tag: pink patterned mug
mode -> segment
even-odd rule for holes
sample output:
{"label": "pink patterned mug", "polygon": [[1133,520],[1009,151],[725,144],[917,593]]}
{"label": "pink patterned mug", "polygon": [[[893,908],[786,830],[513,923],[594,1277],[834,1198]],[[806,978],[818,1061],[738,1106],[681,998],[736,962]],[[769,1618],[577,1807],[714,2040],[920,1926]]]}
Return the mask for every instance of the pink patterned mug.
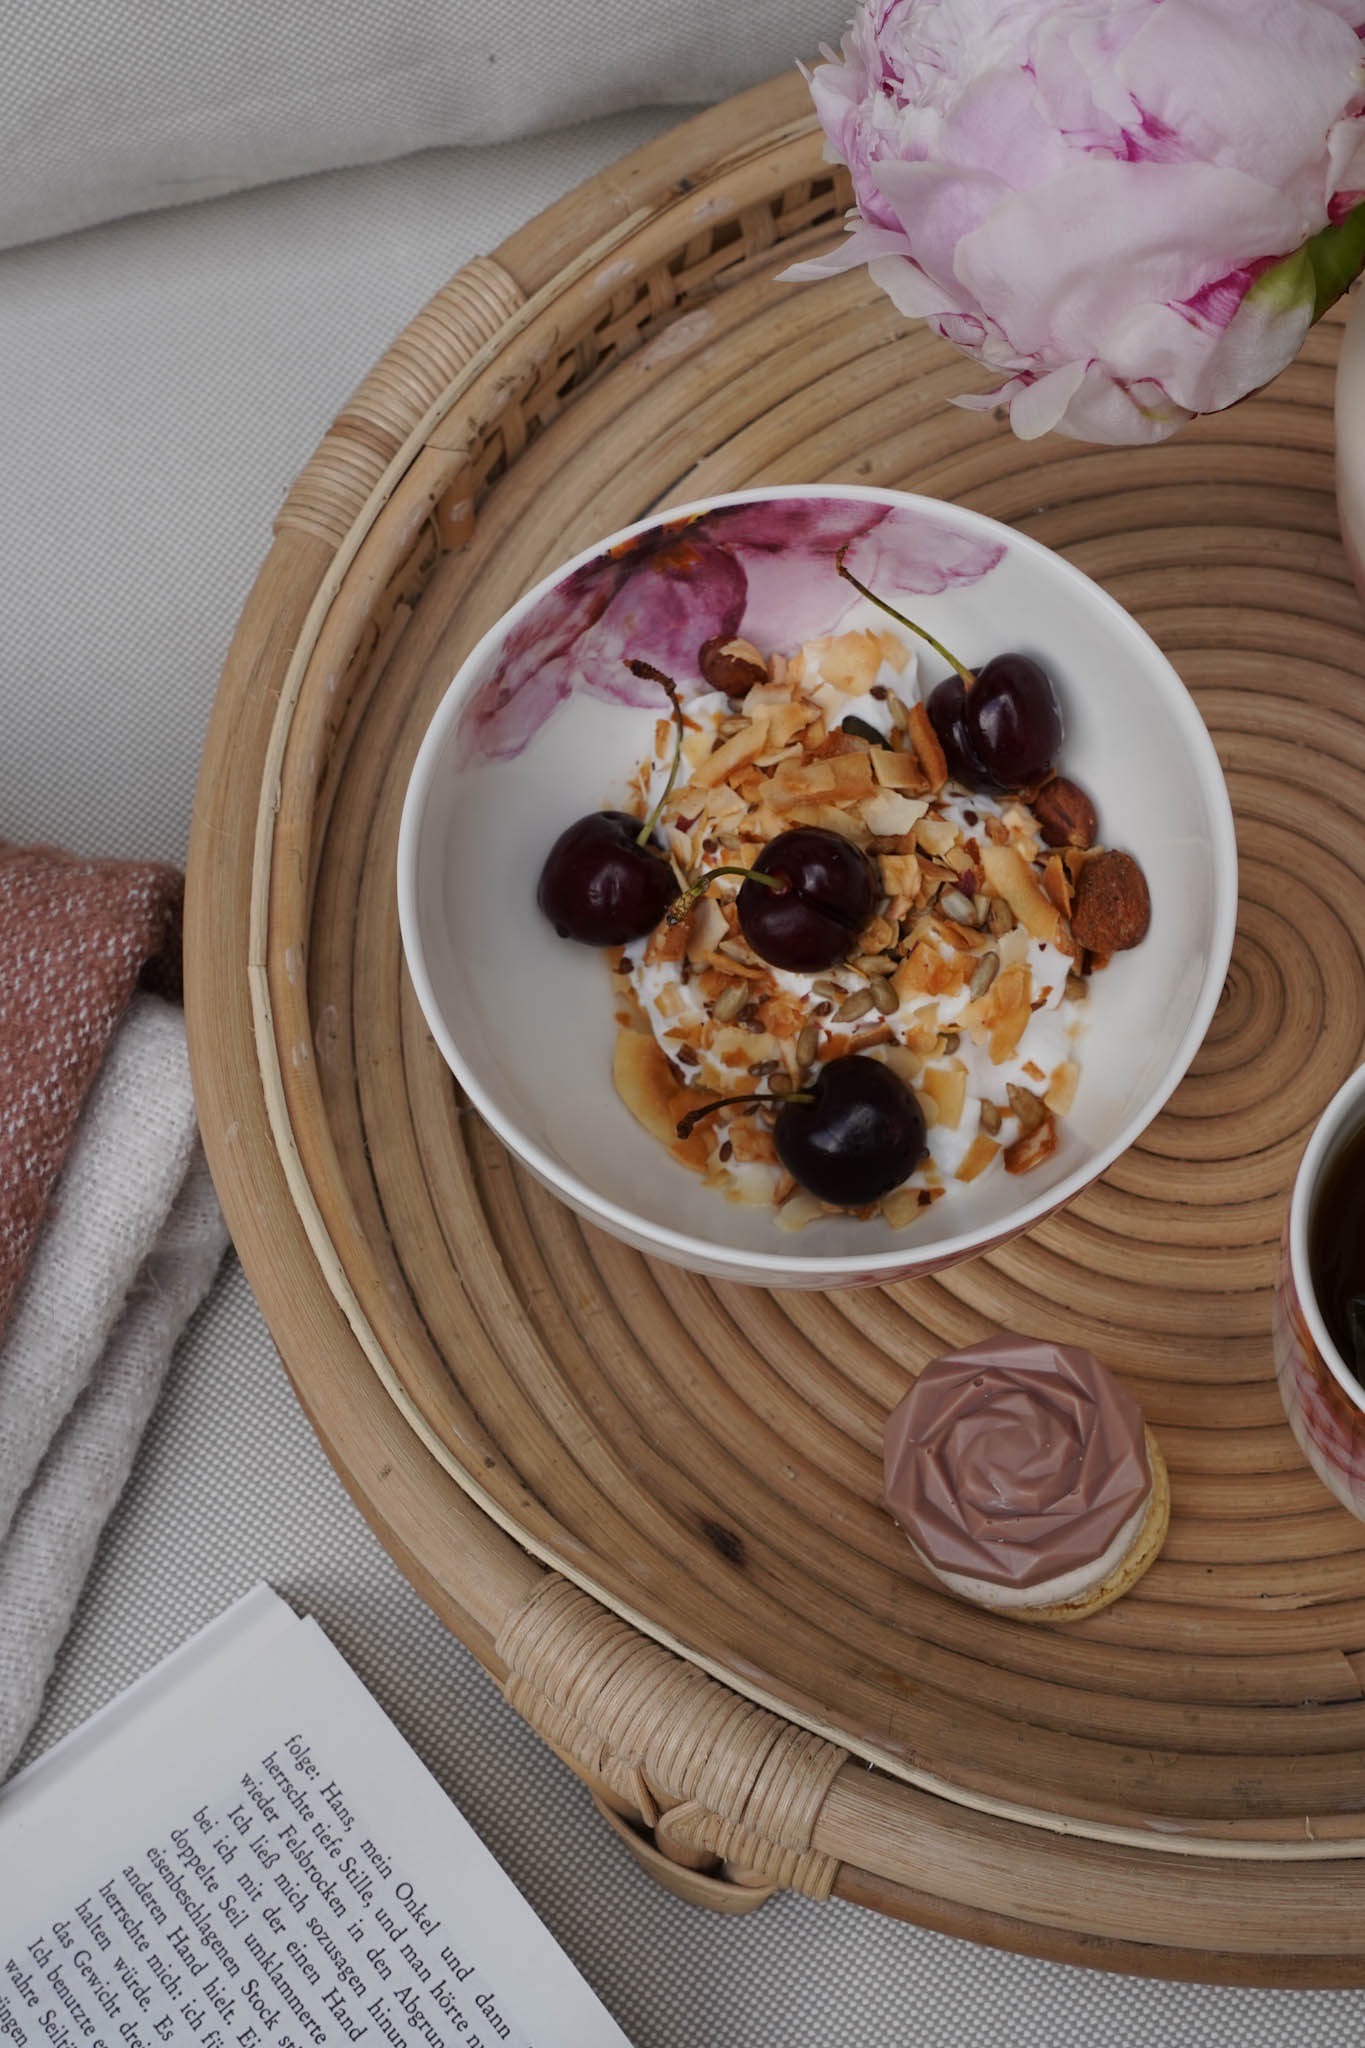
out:
{"label": "pink patterned mug", "polygon": [[1318,1476],[1344,1506],[1365,1521],[1365,1389],[1353,1374],[1329,1334],[1314,1290],[1309,1259],[1309,1232],[1316,1200],[1325,1176],[1365,1120],[1365,1067],[1360,1068],[1344,1083],[1322,1113],[1298,1169],[1283,1235],[1275,1303],[1274,1344],[1279,1391],[1294,1437]]}

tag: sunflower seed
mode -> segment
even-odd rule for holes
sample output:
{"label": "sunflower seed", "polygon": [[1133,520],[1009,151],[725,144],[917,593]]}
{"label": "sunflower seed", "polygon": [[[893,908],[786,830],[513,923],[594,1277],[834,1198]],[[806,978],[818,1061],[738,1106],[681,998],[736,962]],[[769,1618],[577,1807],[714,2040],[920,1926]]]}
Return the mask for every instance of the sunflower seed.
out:
{"label": "sunflower seed", "polygon": [[980,1107],[980,1122],[982,1130],[993,1136],[999,1132],[1002,1122],[1002,1116],[999,1107],[991,1101],[983,1100]]}
{"label": "sunflower seed", "polygon": [[873,1006],[873,995],[869,989],[865,988],[848,996],[834,1013],[834,1021],[844,1023],[856,1021],[868,1013]]}
{"label": "sunflower seed", "polygon": [[717,1022],[726,1023],[734,1021],[745,1006],[749,998],[749,990],[744,983],[733,983],[724,989],[714,1003],[713,1016]]}
{"label": "sunflower seed", "polygon": [[815,1060],[818,1053],[820,1036],[818,1026],[813,1023],[808,1023],[803,1027],[796,1042],[795,1053],[797,1064],[803,1069],[809,1067]]}
{"label": "sunflower seed", "polygon": [[938,899],[938,906],[944,915],[960,923],[970,924],[974,922],[975,914],[972,900],[958,888],[945,888]]}
{"label": "sunflower seed", "polygon": [[973,1000],[983,996],[991,986],[999,970],[999,955],[993,950],[989,950],[981,955],[976,964],[968,984],[968,995]]}
{"label": "sunflower seed", "polygon": [[890,981],[885,979],[871,981],[870,993],[873,1004],[879,1013],[884,1016],[893,1015],[900,1007],[898,996]]}

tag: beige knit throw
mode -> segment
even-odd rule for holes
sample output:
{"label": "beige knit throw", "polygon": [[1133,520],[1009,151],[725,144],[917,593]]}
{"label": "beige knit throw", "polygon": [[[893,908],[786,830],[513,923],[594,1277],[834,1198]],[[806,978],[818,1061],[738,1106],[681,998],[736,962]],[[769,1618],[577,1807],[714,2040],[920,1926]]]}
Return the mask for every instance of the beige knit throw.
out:
{"label": "beige knit throw", "polygon": [[109,1512],[122,1491],[180,1331],[209,1288],[227,1239],[198,1140],[182,1013],[147,984],[174,990],[179,980],[179,877],[164,867],[71,860],[48,850],[0,849],[0,1778],[16,1759],[35,1716]]}

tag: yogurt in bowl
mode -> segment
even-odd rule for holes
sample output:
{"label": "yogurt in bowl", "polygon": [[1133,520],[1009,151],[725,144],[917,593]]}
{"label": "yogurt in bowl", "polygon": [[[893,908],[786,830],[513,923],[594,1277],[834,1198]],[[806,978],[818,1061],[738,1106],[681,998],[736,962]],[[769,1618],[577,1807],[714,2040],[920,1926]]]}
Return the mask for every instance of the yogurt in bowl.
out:
{"label": "yogurt in bowl", "polygon": [[[422,1009],[453,1072],[510,1149],[578,1211],[639,1248],[707,1273],[768,1285],[836,1286],[930,1272],[1023,1230],[1102,1172],[1158,1111],[1196,1052],[1223,984],[1235,919],[1236,865],[1230,808],[1211,741],[1178,677],[1145,634],[1102,590],[1041,546],[959,507],[884,491],[832,486],[757,490],[691,505],[626,530],[577,558],[522,599],[470,655],[435,715],[413,771],[399,840],[399,905],[405,951]],[[1052,674],[1066,725],[1060,768],[1095,800],[1101,841],[1134,854],[1150,888],[1151,932],[1087,978],[1062,911],[1057,946],[1013,917],[1008,936],[988,929],[999,889],[974,886],[959,928],[971,969],[950,988],[920,988],[900,920],[892,992],[862,1004],[877,975],[855,965],[830,972],[822,1038],[851,1001],[850,1027],[911,1033],[916,1012],[934,1000],[928,1127],[929,1161],[899,1203],[856,1215],[797,1207],[798,1231],[777,1224],[773,1180],[761,1200],[725,1200],[728,1189],[670,1156],[622,1098],[612,1075],[620,1009],[658,1045],[678,1025],[681,970],[646,939],[620,962],[614,991],[599,952],[558,939],[535,904],[540,868],[561,829],[602,805],[640,805],[662,772],[667,705],[625,662],[654,663],[677,680],[698,747],[713,748],[743,706],[710,690],[698,667],[703,642],[732,633],[802,669],[828,730],[840,684],[809,651],[878,636],[887,671],[856,693],[861,746],[947,671],[836,575],[841,545],[858,577],[975,667],[1007,648],[1033,655]],[[978,797],[939,789],[916,818],[887,807],[898,840],[930,866],[940,857],[913,836],[920,822],[938,823],[960,860],[967,841],[1027,844],[1009,798]],[[993,1059],[972,977],[985,950],[996,951],[994,976],[1025,962],[1029,979],[1028,1041]],[[1055,1141],[1027,1172],[959,1172],[982,1136],[1004,1153],[1024,1138],[1009,1086],[1041,1103]],[[885,867],[882,912],[908,871]],[[706,869],[721,843],[689,849]],[[816,975],[786,992],[811,1002]]]}

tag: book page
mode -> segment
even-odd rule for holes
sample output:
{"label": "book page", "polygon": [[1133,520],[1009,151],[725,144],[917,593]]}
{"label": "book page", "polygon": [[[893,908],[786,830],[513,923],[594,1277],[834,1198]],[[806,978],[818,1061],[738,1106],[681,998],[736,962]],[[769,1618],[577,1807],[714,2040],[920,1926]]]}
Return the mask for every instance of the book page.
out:
{"label": "book page", "polygon": [[249,1630],[216,1656],[209,1632],[179,1683],[148,1688],[141,1711],[112,1718],[107,1738],[30,1772],[0,1799],[0,2048],[154,2048],[157,2043],[196,2043],[198,2048],[314,2048],[430,2044],[430,2048],[628,2048],[625,2038],[507,1877],[313,1622],[296,1620],[254,1658]]}

